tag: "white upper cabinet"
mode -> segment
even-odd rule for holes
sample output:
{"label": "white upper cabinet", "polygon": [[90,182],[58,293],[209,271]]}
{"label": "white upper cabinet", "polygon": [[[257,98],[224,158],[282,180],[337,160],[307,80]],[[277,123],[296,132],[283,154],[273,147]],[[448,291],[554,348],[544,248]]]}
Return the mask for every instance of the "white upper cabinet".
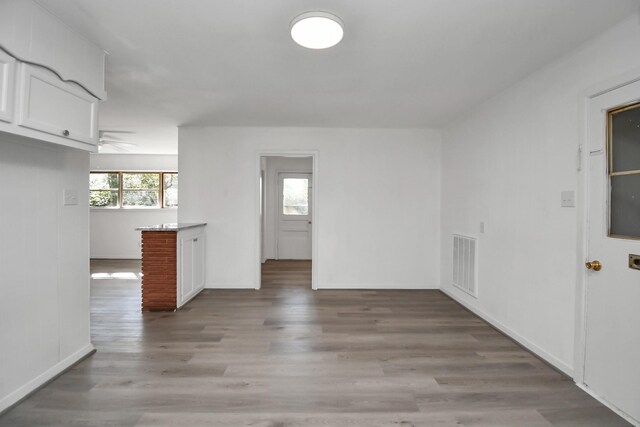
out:
{"label": "white upper cabinet", "polygon": [[14,104],[15,70],[15,59],[1,51],[0,52],[0,120],[7,122],[13,121],[14,115]]}
{"label": "white upper cabinet", "polygon": [[44,65],[54,70],[65,80],[72,80],[80,83],[84,86],[95,96],[103,100],[107,98],[104,83],[104,70],[105,52],[84,37],[73,30],[49,12],[33,1],[29,0],[0,0],[0,45],[6,49],[19,60],[32,62]]}
{"label": "white upper cabinet", "polygon": [[55,135],[90,144],[97,143],[97,118],[99,100],[74,84],[62,82],[59,78],[49,71],[38,67],[21,64],[20,83],[20,102],[18,118],[18,125]]}
{"label": "white upper cabinet", "polygon": [[105,52],[77,33],[33,0],[0,0],[0,84],[0,131],[50,143],[96,152],[98,144],[98,103],[106,98],[104,87],[104,64]]}

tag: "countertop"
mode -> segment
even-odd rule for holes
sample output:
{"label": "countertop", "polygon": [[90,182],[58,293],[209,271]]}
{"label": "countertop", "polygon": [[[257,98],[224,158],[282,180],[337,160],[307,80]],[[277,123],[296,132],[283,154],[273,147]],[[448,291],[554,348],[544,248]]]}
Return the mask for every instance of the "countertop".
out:
{"label": "countertop", "polygon": [[175,232],[191,228],[204,226],[208,223],[165,223],[163,224],[159,224],[147,226],[136,227],[135,230],[140,231],[158,231]]}

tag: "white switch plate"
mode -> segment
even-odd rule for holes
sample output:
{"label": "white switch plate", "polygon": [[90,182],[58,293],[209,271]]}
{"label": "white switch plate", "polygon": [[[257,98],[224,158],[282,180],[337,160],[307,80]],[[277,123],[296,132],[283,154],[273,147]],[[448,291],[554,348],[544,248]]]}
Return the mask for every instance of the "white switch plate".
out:
{"label": "white switch plate", "polygon": [[78,205],[78,190],[66,189],[64,189],[63,193],[64,205],[67,206],[71,206]]}
{"label": "white switch plate", "polygon": [[561,207],[574,207],[576,206],[575,197],[575,191],[571,190],[567,190],[569,191],[562,191],[561,194]]}

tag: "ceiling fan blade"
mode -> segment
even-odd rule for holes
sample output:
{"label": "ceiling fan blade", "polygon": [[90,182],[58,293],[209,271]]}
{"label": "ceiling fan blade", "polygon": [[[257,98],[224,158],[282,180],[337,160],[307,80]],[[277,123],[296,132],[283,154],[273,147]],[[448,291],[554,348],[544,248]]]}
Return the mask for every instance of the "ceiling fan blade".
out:
{"label": "ceiling fan blade", "polygon": [[118,152],[120,152],[125,153],[130,151],[127,148],[116,145],[110,145],[110,147],[114,150]]}
{"label": "ceiling fan blade", "polygon": [[108,130],[104,129],[106,130],[102,130],[98,131],[102,134],[111,133],[132,134],[136,133],[135,131],[125,130]]}
{"label": "ceiling fan blade", "polygon": [[100,141],[124,141],[120,138],[111,136],[106,137],[104,136],[100,136]]}
{"label": "ceiling fan blade", "polygon": [[139,145],[135,143],[118,140],[104,139],[102,139],[98,142],[102,145],[121,145],[132,146],[136,147]]}
{"label": "ceiling fan blade", "polygon": [[104,148],[108,147],[112,149],[117,152],[126,153],[130,152],[129,145],[124,146],[118,143],[113,143],[109,144],[100,144],[99,146],[99,150],[103,150]]}

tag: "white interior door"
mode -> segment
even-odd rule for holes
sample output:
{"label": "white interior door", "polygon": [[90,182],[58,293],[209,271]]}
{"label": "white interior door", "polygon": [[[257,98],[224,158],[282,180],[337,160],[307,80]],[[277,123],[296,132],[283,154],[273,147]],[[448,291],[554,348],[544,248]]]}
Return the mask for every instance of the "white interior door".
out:
{"label": "white interior door", "polygon": [[628,106],[640,100],[640,81],[596,97],[590,102],[588,128],[588,248],[586,292],[586,317],[584,383],[594,393],[636,420],[640,422],[640,270],[631,268],[630,254],[640,254],[640,172],[640,108],[611,111],[622,106]]}
{"label": "white interior door", "polygon": [[277,243],[278,259],[300,259],[307,260],[311,259],[311,243],[312,239],[311,232],[311,227],[312,175],[307,173],[278,173],[278,236]]}

